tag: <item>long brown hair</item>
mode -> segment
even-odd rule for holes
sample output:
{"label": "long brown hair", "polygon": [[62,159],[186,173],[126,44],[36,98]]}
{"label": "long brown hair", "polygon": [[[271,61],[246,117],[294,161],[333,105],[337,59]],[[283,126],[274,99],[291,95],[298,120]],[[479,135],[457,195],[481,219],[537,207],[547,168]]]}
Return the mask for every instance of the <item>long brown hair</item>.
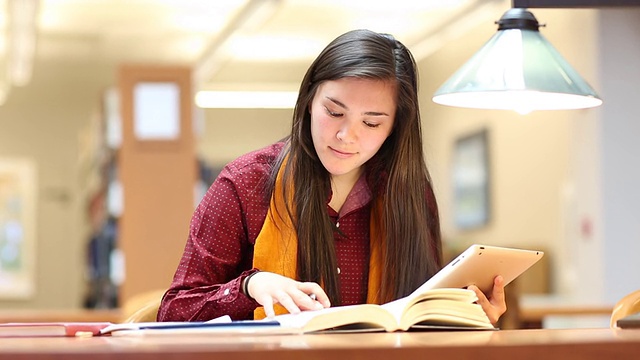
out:
{"label": "long brown hair", "polygon": [[382,197],[382,214],[371,214],[382,218],[384,247],[383,279],[381,285],[380,301],[387,302],[407,295],[439,270],[441,263],[441,242],[438,211],[429,173],[423,156],[421,125],[417,93],[417,71],[415,61],[406,47],[391,36],[366,30],[354,30],[339,36],[324,49],[308,69],[301,84],[293,116],[292,130],[284,150],[276,162],[270,181],[272,190],[277,173],[285,158],[288,159],[283,170],[284,198],[288,198],[287,191],[293,189],[293,204],[286,209],[296,229],[298,239],[297,272],[298,280],[320,282],[334,305],[341,304],[334,241],[334,226],[326,210],[327,197],[331,190],[330,175],[319,160],[311,138],[309,108],[318,87],[323,82],[348,77],[393,81],[397,86],[397,107],[393,130],[376,155],[366,163],[367,178],[375,200]]}

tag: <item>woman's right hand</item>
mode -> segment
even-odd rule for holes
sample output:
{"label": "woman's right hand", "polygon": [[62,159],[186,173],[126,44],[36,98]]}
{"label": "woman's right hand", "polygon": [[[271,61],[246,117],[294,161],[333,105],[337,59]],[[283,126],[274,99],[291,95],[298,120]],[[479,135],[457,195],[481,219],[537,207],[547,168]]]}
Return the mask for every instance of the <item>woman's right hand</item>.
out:
{"label": "woman's right hand", "polygon": [[269,272],[259,272],[250,277],[246,285],[247,295],[251,297],[264,307],[265,313],[269,319],[275,316],[273,305],[279,303],[292,314],[296,314],[304,310],[318,310],[330,307],[330,302],[325,292],[317,283],[311,282],[300,282],[278,274]]}

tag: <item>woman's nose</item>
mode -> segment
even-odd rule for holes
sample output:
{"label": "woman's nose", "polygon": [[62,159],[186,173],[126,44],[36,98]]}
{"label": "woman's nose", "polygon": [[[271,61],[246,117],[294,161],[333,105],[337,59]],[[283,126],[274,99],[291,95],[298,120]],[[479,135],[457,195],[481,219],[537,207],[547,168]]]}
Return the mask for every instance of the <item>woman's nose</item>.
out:
{"label": "woman's nose", "polygon": [[350,143],[354,141],[355,141],[356,135],[353,128],[352,127],[348,122],[345,122],[339,129],[336,135],[337,139],[341,141],[341,142]]}

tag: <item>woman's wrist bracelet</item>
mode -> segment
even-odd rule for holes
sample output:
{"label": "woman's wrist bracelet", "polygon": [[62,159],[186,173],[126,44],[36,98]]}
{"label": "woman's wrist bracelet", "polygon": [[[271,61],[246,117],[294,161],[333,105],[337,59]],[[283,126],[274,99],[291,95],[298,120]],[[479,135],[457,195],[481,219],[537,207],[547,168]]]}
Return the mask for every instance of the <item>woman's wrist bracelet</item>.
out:
{"label": "woman's wrist bracelet", "polygon": [[260,271],[257,271],[249,275],[243,280],[242,287],[242,291],[244,294],[246,296],[252,299],[253,299],[251,295],[249,294],[248,289],[248,285],[250,278],[259,272]]}

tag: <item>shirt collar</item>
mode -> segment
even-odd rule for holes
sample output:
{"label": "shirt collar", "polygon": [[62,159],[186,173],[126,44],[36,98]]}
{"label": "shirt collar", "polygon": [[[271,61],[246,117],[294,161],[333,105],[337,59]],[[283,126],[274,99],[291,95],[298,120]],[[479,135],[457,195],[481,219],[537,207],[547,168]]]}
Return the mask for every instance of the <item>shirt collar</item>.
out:
{"label": "shirt collar", "polygon": [[[352,188],[339,212],[339,217],[342,217],[350,212],[355,210],[364,206],[370,202],[372,198],[372,193],[366,179],[366,173],[364,171]],[[328,202],[330,201],[331,197],[329,197]]]}

